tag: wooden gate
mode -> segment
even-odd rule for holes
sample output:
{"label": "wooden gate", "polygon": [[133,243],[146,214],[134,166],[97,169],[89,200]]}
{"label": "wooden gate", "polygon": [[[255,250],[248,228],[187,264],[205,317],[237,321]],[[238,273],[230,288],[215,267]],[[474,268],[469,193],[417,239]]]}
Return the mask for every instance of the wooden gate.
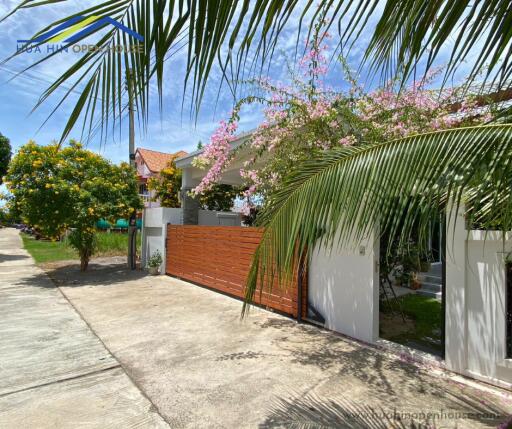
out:
{"label": "wooden gate", "polygon": [[[244,287],[251,263],[252,257],[261,239],[263,231],[257,228],[218,226],[174,225],[168,225],[166,247],[166,274],[196,283],[238,298],[244,298]],[[299,297],[298,285],[302,284],[302,292],[300,296],[302,303],[301,317],[305,315],[307,302],[307,287],[306,280],[307,276],[303,274],[300,282],[298,273],[288,285],[274,285],[269,294],[268,287],[264,287],[261,296],[259,289],[255,295],[255,303],[297,317],[297,304]]]}

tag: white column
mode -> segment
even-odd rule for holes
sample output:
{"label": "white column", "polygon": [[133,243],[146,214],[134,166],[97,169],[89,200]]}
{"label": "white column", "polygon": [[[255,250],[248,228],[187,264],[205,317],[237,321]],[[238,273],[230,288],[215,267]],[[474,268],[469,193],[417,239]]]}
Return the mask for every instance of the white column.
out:
{"label": "white column", "polygon": [[181,206],[183,210],[183,224],[197,225],[199,220],[199,213],[200,205],[198,200],[190,196],[189,193],[198,183],[192,177],[192,173],[191,168],[184,168],[182,171],[182,187],[180,196],[181,198]]}
{"label": "white column", "polygon": [[447,212],[446,261],[446,280],[445,289],[446,293],[445,304],[445,358],[447,368],[462,373],[467,369],[467,313],[466,270],[467,248],[466,242],[467,232],[465,228],[464,207],[460,206],[456,215],[454,207],[451,214]]}

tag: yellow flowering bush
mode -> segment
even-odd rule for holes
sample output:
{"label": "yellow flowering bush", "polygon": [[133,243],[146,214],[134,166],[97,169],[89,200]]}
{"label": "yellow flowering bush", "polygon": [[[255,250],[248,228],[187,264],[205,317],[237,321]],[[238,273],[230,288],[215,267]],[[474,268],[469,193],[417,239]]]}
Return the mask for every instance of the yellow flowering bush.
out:
{"label": "yellow flowering bush", "polygon": [[58,238],[65,230],[71,229],[70,242],[80,255],[82,269],[85,270],[94,251],[94,227],[98,220],[105,219],[114,221],[120,218],[128,217],[133,210],[141,208],[141,202],[138,193],[135,171],[127,164],[115,165],[104,158],[83,148],[81,144],[74,141],[60,150],[56,144],[42,146],[30,141],[19,150],[12,160],[7,175],[8,188],[12,195],[10,204],[29,225],[35,226],[47,238]]}

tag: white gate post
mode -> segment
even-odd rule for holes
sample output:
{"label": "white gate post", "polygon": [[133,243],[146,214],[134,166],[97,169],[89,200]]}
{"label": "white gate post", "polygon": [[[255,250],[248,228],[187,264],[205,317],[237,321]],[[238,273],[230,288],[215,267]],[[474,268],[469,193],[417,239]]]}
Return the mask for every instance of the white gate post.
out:
{"label": "white gate post", "polygon": [[446,213],[446,250],[445,261],[446,265],[445,294],[445,359],[447,368],[460,373],[464,373],[467,367],[467,331],[466,278],[466,265],[467,251],[466,244],[467,232],[465,228],[464,206],[460,206],[456,214],[455,207],[449,205],[453,211]]}

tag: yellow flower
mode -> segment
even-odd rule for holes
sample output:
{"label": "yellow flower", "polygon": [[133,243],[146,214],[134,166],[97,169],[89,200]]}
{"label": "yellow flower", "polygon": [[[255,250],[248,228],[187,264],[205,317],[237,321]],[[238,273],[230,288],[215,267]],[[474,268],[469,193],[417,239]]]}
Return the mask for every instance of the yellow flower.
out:
{"label": "yellow flower", "polygon": [[88,211],[89,215],[93,215],[94,213],[94,209],[92,208],[88,208]]}

